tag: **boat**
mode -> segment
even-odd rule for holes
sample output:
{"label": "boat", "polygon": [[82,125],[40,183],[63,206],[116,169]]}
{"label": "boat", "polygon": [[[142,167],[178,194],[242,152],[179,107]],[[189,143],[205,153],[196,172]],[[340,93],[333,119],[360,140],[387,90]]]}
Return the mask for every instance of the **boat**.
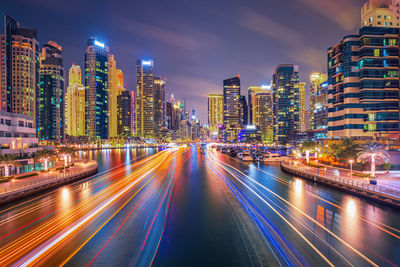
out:
{"label": "boat", "polygon": [[242,160],[245,161],[252,162],[254,160],[251,154],[249,153],[251,152],[246,151],[244,153],[243,151],[243,156]]}
{"label": "boat", "polygon": [[281,154],[275,153],[265,153],[263,156],[263,162],[278,162],[288,159],[288,157],[280,155]]}

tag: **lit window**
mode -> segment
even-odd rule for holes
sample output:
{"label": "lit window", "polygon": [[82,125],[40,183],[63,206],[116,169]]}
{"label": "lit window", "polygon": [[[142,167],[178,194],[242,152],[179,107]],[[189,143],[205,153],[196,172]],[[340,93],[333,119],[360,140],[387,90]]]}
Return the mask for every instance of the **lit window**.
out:
{"label": "lit window", "polygon": [[380,50],[378,49],[374,49],[374,55],[375,57],[379,57],[380,55]]}

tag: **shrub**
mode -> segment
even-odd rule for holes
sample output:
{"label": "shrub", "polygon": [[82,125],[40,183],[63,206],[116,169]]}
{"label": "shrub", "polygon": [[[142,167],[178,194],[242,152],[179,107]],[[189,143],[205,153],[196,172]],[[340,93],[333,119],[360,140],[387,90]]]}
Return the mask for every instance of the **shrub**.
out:
{"label": "shrub", "polygon": [[35,176],[39,175],[39,174],[35,172],[36,173],[31,173],[17,177],[17,179],[22,179]]}
{"label": "shrub", "polygon": [[371,176],[368,174],[356,173],[354,173],[351,175],[362,178],[367,178]]}
{"label": "shrub", "polygon": [[14,176],[4,176],[0,177],[0,183],[4,183],[9,181],[9,180],[14,178]]}
{"label": "shrub", "polygon": [[305,165],[316,168],[322,169],[326,168],[323,166],[318,164],[312,163],[304,163]]}

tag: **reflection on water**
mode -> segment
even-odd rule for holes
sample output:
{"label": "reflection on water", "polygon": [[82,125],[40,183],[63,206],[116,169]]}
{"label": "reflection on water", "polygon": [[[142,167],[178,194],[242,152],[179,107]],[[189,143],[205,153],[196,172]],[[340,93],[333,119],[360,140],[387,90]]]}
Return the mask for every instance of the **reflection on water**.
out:
{"label": "reflection on water", "polygon": [[71,193],[69,187],[64,187],[61,192],[61,205],[62,209],[68,209],[71,205]]}

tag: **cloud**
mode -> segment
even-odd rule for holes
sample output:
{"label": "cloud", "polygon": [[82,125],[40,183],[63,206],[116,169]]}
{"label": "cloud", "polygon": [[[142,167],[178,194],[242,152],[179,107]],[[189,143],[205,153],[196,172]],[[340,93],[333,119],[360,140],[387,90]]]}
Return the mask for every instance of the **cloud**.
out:
{"label": "cloud", "polygon": [[276,22],[258,13],[242,7],[242,12],[241,16],[239,20],[239,24],[248,29],[268,37],[276,39],[285,43],[292,44],[303,37],[296,31],[282,24]]}
{"label": "cloud", "polygon": [[354,30],[355,26],[359,24],[359,16],[353,16],[360,13],[360,6],[356,3],[351,1],[345,0],[297,0],[301,3],[306,6],[306,7],[315,11],[332,21],[338,25],[343,29],[347,31]]}
{"label": "cloud", "polygon": [[196,51],[200,49],[208,48],[217,44],[220,42],[220,38],[212,34],[203,32],[184,26],[173,25],[163,26],[157,26],[135,21],[130,19],[122,18],[118,18],[118,25],[121,25],[120,29],[135,36],[139,35],[145,38],[174,47],[187,50]]}

